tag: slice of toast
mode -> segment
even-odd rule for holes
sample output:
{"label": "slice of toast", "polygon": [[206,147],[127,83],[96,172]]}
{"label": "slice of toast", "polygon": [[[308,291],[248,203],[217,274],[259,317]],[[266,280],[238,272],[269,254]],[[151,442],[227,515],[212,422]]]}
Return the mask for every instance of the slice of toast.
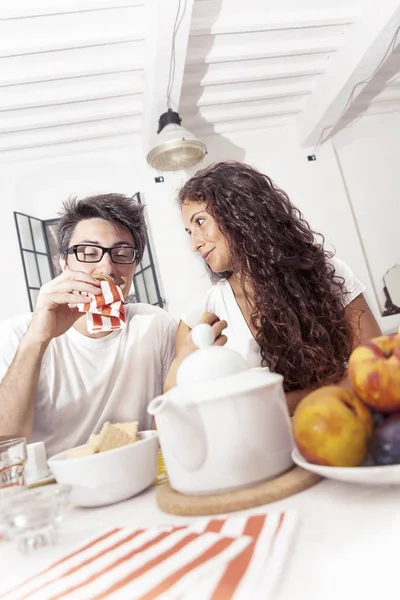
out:
{"label": "slice of toast", "polygon": [[108,450],[119,448],[129,444],[133,443],[132,436],[125,432],[121,429],[108,422],[104,424],[102,429],[99,435],[98,446],[98,452],[104,452]]}
{"label": "slice of toast", "polygon": [[115,427],[121,430],[125,433],[129,435],[132,439],[133,442],[138,440],[137,431],[138,433],[138,421],[133,421],[135,422],[125,423],[117,423],[113,424],[113,427]]}
{"label": "slice of toast", "polygon": [[68,453],[68,458],[80,458],[92,455],[101,452],[121,447],[135,442],[139,439],[137,435],[138,429],[138,421],[112,424],[109,422],[104,423],[101,431],[97,434],[91,434],[87,442],[87,446],[71,449]]}
{"label": "slice of toast", "polygon": [[92,448],[94,453],[98,452],[100,434],[91,434],[88,440],[87,444]]}
{"label": "slice of toast", "polygon": [[112,423],[108,422],[104,423],[101,431],[97,434],[91,434],[89,438],[87,443],[92,447],[95,452],[99,451],[100,437],[103,431],[105,426],[107,425],[107,429],[110,427],[119,429],[126,434],[131,438],[131,442],[139,441],[137,436],[138,428],[138,420],[133,422],[119,423]]}
{"label": "slice of toast", "polygon": [[81,458],[93,455],[95,452],[92,446],[88,445],[80,447],[74,448],[68,451],[67,456],[68,459]]}

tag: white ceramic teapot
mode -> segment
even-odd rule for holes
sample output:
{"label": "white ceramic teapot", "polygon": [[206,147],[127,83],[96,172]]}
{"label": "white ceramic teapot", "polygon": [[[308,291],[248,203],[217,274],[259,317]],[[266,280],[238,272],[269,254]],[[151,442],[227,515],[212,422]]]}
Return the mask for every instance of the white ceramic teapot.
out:
{"label": "white ceramic teapot", "polygon": [[200,324],[192,330],[193,343],[200,348],[185,359],[178,369],[176,386],[150,403],[148,411],[155,419],[161,446],[171,486],[181,493],[195,495],[221,493],[247,487],[279,475],[292,466],[291,455],[293,444],[290,420],[282,385],[283,377],[264,368],[248,368],[244,359],[237,353],[225,347],[212,346],[214,335],[210,325]]}

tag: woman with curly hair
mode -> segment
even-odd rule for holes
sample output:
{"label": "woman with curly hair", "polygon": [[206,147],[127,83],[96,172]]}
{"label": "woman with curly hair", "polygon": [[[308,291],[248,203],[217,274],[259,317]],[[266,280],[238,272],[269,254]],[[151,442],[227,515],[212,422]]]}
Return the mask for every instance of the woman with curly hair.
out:
{"label": "woman with curly hair", "polygon": [[311,390],[326,384],[346,384],[346,367],[351,350],[361,342],[380,334],[379,328],[363,296],[364,287],[345,263],[324,250],[300,212],[290,201],[286,193],[274,185],[268,176],[245,164],[234,162],[221,162],[210,166],[194,175],[181,189],[178,198],[185,228],[191,238],[192,249],[200,253],[216,283],[199,302],[182,317],[177,335],[176,356],[166,382],[166,390],[174,385],[176,371],[180,363],[194,348],[189,332],[201,320],[212,323],[217,317],[221,320],[213,325],[218,346],[225,344],[243,355],[250,366],[264,366],[282,375],[290,411]]}

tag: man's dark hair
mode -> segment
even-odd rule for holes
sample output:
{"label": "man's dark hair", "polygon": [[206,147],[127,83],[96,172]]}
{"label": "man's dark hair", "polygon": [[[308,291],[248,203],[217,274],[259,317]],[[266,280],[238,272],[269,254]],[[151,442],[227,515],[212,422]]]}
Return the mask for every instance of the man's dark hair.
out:
{"label": "man's dark hair", "polygon": [[135,247],[137,251],[137,262],[140,262],[143,256],[146,240],[146,226],[143,212],[144,207],[133,198],[120,194],[114,193],[87,197],[83,199],[71,198],[64,202],[60,213],[60,219],[58,225],[58,249],[61,257],[66,259],[71,238],[78,223],[84,220],[98,218],[113,223],[119,223],[128,229],[133,236]]}

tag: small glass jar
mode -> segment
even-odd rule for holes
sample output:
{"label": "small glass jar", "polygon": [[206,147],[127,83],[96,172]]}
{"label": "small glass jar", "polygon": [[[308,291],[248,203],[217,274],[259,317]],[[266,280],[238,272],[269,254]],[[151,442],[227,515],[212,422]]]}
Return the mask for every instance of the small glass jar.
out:
{"label": "small glass jar", "polygon": [[41,547],[56,544],[58,539],[58,528],[69,493],[68,486],[50,486],[40,489],[27,489],[22,493],[12,497],[12,501],[4,503],[2,511],[5,522],[11,537],[16,540],[19,549],[22,553],[27,554]]}
{"label": "small glass jar", "polygon": [[23,486],[9,486],[7,487],[1,487],[0,490],[0,542],[9,541],[11,538],[10,531],[5,519],[4,514],[4,510],[8,503],[13,501],[14,497],[18,494],[23,493],[27,489]]}
{"label": "small glass jar", "polygon": [[15,486],[21,486],[25,485],[25,466],[27,458],[26,438],[14,438],[12,439],[0,441],[0,488]]}

